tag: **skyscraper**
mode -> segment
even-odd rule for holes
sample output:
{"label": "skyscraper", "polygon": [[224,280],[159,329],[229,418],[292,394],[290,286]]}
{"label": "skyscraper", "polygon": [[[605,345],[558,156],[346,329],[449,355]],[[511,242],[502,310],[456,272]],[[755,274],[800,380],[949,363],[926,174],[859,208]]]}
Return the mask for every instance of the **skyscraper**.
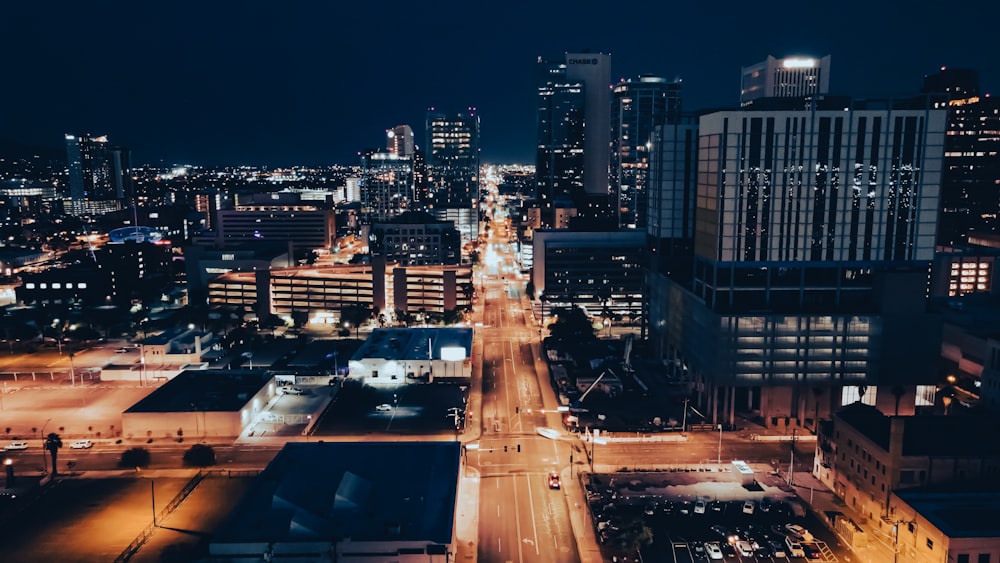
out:
{"label": "skyscraper", "polygon": [[623,80],[612,88],[611,135],[611,194],[618,211],[618,222],[620,227],[644,228],[646,224],[646,201],[651,143],[651,137],[655,128],[669,122],[677,123],[680,118],[681,96],[679,79],[669,83],[665,78],[641,74],[636,80]]}
{"label": "skyscraper", "polygon": [[387,151],[391,154],[395,154],[401,157],[409,157],[413,155],[414,151],[414,138],[412,128],[408,125],[399,125],[386,131],[387,141]]}
{"label": "skyscraper", "polygon": [[975,70],[942,68],[939,73],[926,76],[921,92],[930,95],[938,107],[947,108],[948,122],[944,143],[944,159],[941,194],[941,216],[937,240],[939,245],[950,246],[965,243],[971,232],[997,233],[1000,229],[1000,133],[1000,99],[980,94],[979,75]]}
{"label": "skyscraper", "polygon": [[380,151],[367,151],[362,157],[362,175],[360,189],[363,220],[369,224],[388,220],[410,209],[414,199],[414,190],[413,163],[411,159]]}
{"label": "skyscraper", "polygon": [[610,126],[610,106],[608,102],[608,90],[610,86],[610,55],[598,53],[567,53],[563,62],[554,62],[538,59],[538,75],[537,194],[540,200],[569,195],[576,201],[592,197],[608,197],[608,185]]}
{"label": "skyscraper", "polygon": [[777,59],[769,55],[765,61],[742,68],[741,103],[744,107],[757,98],[790,97],[801,97],[829,93],[830,55],[819,58],[795,56]]}
{"label": "skyscraper", "polygon": [[480,154],[479,143],[480,121],[473,107],[466,112],[450,113],[437,112],[432,108],[427,111],[426,128],[427,142],[425,148],[429,188],[436,205],[457,206],[470,206],[479,200],[479,176]]}
{"label": "skyscraper", "polygon": [[926,284],[934,249],[945,121],[944,111],[928,109],[895,109],[891,103],[813,100],[807,110],[796,100],[785,110],[719,111],[700,117],[693,265],[689,278],[670,273],[652,322],[654,346],[662,343],[664,360],[676,374],[689,378],[703,391],[698,400],[716,422],[733,423],[736,409],[756,412],[768,426],[815,426],[816,421],[853,398],[858,386],[877,387],[877,405],[901,405],[903,414],[927,397],[916,393],[935,381],[939,325],[926,311]]}
{"label": "skyscraper", "polygon": [[66,210],[75,215],[104,213],[120,209],[122,200],[127,197],[133,197],[131,177],[130,152],[126,148],[109,145],[107,136],[92,137],[88,135],[79,136],[67,134],[65,138],[70,185],[70,196]]}

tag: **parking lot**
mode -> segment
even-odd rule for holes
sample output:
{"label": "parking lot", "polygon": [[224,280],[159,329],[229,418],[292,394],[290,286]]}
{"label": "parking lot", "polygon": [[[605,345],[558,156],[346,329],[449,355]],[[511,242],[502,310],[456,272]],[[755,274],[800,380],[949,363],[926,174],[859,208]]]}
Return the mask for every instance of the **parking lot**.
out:
{"label": "parking lot", "polygon": [[399,435],[412,435],[430,433],[455,432],[454,410],[464,411],[468,388],[451,384],[411,384],[389,389],[383,389],[347,382],[322,417],[314,432],[315,436],[375,432]]}
{"label": "parking lot", "polygon": [[[717,560],[770,563],[803,560],[834,562],[840,560],[837,541],[821,522],[806,511],[802,501],[779,488],[763,486],[757,482],[743,484],[729,471],[696,470],[686,471],[591,475],[584,482],[594,529],[608,560],[617,555],[620,559],[642,545],[643,560],[653,561],[697,562]],[[799,525],[807,532],[804,539],[798,529],[790,526]]]}

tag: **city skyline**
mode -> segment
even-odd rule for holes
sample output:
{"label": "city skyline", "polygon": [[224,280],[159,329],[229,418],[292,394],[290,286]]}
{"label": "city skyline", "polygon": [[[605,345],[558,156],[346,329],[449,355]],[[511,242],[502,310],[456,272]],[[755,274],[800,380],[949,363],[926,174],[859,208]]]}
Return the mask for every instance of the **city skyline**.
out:
{"label": "city skyline", "polygon": [[[266,165],[354,164],[364,148],[382,146],[386,129],[408,123],[421,140],[423,113],[430,107],[449,112],[475,106],[482,118],[483,162],[533,162],[535,146],[535,65],[537,58],[556,59],[566,52],[588,51],[610,53],[612,82],[645,74],[682,79],[684,109],[738,106],[741,68],[772,56],[831,54],[831,93],[863,97],[901,96],[918,92],[922,78],[942,66],[978,69],[986,93],[995,87],[998,73],[987,38],[995,6],[979,7],[976,19],[958,11],[896,13],[892,7],[848,2],[831,11],[778,1],[765,9],[730,6],[721,19],[719,7],[645,6],[640,20],[627,13],[610,14],[597,2],[546,5],[508,4],[503,11],[485,11],[447,1],[427,6],[272,6],[262,3],[208,7],[186,2],[165,7],[140,5],[80,7],[67,2],[12,6],[0,42],[13,55],[7,70],[18,86],[4,93],[12,110],[0,125],[0,136],[27,144],[57,147],[64,133],[105,135],[133,150],[135,163],[249,164]],[[866,41],[849,41],[843,32],[863,23],[870,29]],[[745,21],[761,22],[749,41]]]}

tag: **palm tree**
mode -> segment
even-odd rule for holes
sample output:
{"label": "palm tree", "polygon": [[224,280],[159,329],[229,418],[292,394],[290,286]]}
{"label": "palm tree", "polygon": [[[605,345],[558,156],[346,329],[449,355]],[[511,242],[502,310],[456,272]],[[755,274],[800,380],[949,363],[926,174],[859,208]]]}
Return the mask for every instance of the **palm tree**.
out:
{"label": "palm tree", "polygon": [[53,477],[57,476],[57,456],[58,450],[64,445],[58,433],[51,433],[47,435],[44,444],[44,448],[50,453],[52,462],[52,475]]}

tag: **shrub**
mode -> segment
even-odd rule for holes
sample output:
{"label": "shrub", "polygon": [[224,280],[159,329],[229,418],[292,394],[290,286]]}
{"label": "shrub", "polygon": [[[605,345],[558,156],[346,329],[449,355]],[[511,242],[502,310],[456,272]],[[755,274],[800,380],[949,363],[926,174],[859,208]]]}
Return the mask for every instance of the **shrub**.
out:
{"label": "shrub", "polygon": [[123,452],[119,462],[119,466],[125,468],[144,467],[148,467],[150,460],[150,453],[146,448],[140,447],[133,447]]}
{"label": "shrub", "polygon": [[186,451],[183,456],[183,461],[185,466],[205,467],[215,465],[216,459],[214,450],[211,446],[200,444],[195,444]]}

